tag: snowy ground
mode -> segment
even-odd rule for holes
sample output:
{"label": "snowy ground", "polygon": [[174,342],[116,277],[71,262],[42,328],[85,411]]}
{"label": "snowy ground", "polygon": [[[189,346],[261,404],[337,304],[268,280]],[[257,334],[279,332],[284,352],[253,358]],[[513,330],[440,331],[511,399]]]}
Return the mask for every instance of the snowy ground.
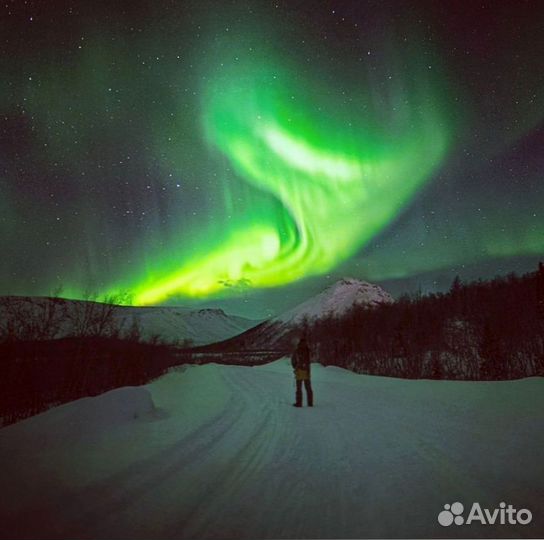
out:
{"label": "snowy ground", "polygon": [[[535,378],[520,381],[487,383],[415,381],[361,376],[337,368],[313,366],[316,407],[299,409],[291,407],[294,391],[291,371],[285,359],[259,368],[209,365],[176,371],[145,387],[121,389],[65,405],[0,431],[0,537],[5,538],[299,538],[414,537],[543,537],[544,531],[544,380]],[[437,516],[444,504],[459,501],[494,508],[502,501],[533,511],[533,522],[526,526],[438,525]]]}

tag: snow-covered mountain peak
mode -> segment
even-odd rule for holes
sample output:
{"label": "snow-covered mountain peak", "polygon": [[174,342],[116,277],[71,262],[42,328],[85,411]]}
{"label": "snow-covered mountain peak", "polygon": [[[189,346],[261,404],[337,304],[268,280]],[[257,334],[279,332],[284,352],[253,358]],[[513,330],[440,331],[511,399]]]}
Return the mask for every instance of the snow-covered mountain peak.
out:
{"label": "snow-covered mountain peak", "polygon": [[356,285],[367,284],[369,283],[354,278],[348,277],[343,277],[343,278],[339,280],[335,283],[328,288],[348,285],[346,286]]}
{"label": "snow-covered mountain peak", "polygon": [[293,323],[300,323],[304,318],[315,319],[330,315],[341,316],[355,305],[373,306],[386,303],[393,303],[393,299],[387,292],[377,285],[349,277],[345,277],[328,287],[322,292],[276,318],[277,321]]}

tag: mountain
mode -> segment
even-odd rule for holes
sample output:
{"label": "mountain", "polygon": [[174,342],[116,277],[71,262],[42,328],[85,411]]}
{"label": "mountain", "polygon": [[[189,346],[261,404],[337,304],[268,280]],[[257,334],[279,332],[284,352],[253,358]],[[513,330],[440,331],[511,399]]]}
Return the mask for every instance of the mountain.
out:
{"label": "mountain", "polygon": [[[355,305],[372,307],[381,304],[393,302],[393,298],[377,285],[351,278],[344,278],[297,306],[273,318],[263,322],[227,314],[221,309],[195,309],[165,306],[149,307],[117,306],[90,301],[37,297],[0,297],[0,336],[12,318],[12,327],[18,329],[20,339],[45,339],[70,335],[90,335],[107,319],[112,325],[121,329],[121,335],[129,333],[133,327],[137,326],[142,339],[146,341],[159,339],[168,342],[175,341],[219,352],[264,349],[281,350],[292,347],[292,343],[306,320],[314,320],[329,316],[340,317]],[[51,332],[57,326],[58,332]]]}
{"label": "mountain", "polygon": [[255,326],[261,322],[233,315],[226,314],[222,309],[206,308],[195,310],[187,308],[171,307],[124,307],[118,306],[116,310],[116,317],[137,320],[140,326],[145,340],[154,335],[158,335],[166,341],[179,340],[189,340],[196,345],[211,343],[224,340],[241,333]]}
{"label": "mountain", "polygon": [[387,292],[377,285],[352,278],[343,278],[316,295],[282,314],[268,320],[231,339],[202,348],[214,352],[226,352],[250,350],[288,350],[292,348],[306,321],[310,322],[330,316],[340,317],[355,306],[373,307],[394,302],[393,298]]}
{"label": "mountain", "polygon": [[195,345],[202,345],[224,340],[239,334],[261,322],[227,314],[221,309],[193,309],[181,307],[160,306],[156,307],[140,307],[111,305],[98,302],[57,298],[33,297],[13,297],[0,297],[0,336],[11,328],[16,330],[18,339],[47,339],[72,335],[95,335],[102,331],[104,336],[113,328],[119,328],[121,335],[125,335],[137,326],[141,337],[145,341],[160,339],[167,342],[189,342]]}
{"label": "mountain", "polygon": [[140,324],[144,338],[148,338],[153,335],[159,335],[167,341],[184,339],[196,344],[214,343],[237,335],[257,325],[260,322],[235,315],[228,315],[221,309],[213,309],[209,308],[193,310],[188,308],[170,307],[129,307],[117,309],[116,316],[134,318]]}
{"label": "mountain", "polygon": [[340,317],[354,306],[359,305],[371,307],[386,303],[393,303],[393,299],[387,292],[377,285],[352,278],[343,278],[313,297],[273,319],[284,323],[297,324],[303,323],[304,319],[317,319],[328,316]]}

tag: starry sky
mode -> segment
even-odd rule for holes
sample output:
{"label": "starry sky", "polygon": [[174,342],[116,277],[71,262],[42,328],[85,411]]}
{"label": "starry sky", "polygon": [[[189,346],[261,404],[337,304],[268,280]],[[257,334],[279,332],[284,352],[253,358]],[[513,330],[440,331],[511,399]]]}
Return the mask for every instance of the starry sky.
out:
{"label": "starry sky", "polygon": [[263,317],[288,308],[341,277],[351,276],[379,283],[394,294],[421,289],[425,292],[446,289],[456,273],[466,280],[531,270],[544,255],[544,68],[544,5],[540,2],[224,1],[3,1],[0,7],[0,294],[48,295],[62,287],[62,296],[79,299],[92,292],[102,296],[123,292],[136,305],[172,304],[218,306],[246,316]]}

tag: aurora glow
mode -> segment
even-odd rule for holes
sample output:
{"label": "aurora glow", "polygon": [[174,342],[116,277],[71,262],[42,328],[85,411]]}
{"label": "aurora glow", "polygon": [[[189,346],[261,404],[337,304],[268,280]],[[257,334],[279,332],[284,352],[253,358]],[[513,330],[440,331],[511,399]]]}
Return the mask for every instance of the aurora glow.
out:
{"label": "aurora glow", "polygon": [[280,201],[283,215],[278,215],[267,203],[261,203],[258,215],[252,223],[240,229],[235,221],[229,225],[230,231],[225,241],[202,258],[195,257],[171,274],[140,286],[134,301],[139,304],[157,303],[174,294],[205,296],[225,289],[222,284],[243,282],[255,287],[279,286],[306,277],[325,273],[351,256],[395,217],[401,208],[425,182],[446,153],[449,136],[446,118],[441,112],[442,104],[437,95],[428,95],[434,81],[428,72],[419,74],[410,94],[398,89],[399,83],[386,90],[395,105],[386,117],[381,110],[372,108],[371,96],[358,92],[358,103],[345,111],[350,121],[336,117],[339,105],[312,99],[311,91],[319,82],[296,77],[296,66],[289,70],[277,63],[264,68],[261,59],[267,57],[270,64],[270,54],[252,55],[257,58],[249,61],[240,55],[240,62],[232,69],[222,70],[221,76],[212,74],[203,102],[203,123],[208,144],[222,152],[229,160],[238,176]]}
{"label": "aurora glow", "polygon": [[415,2],[408,9],[347,2],[333,7],[304,2],[299,6],[196,2],[170,3],[137,1],[121,8],[92,8],[81,2],[69,12],[60,7],[4,6],[12,15],[0,63],[0,119],[4,124],[0,148],[3,170],[0,180],[3,252],[0,268],[0,294],[47,294],[61,284],[66,295],[80,299],[89,288],[102,294],[130,291],[136,304],[217,302],[276,295],[312,278],[325,282],[346,273],[365,279],[411,278],[420,273],[482,263],[496,257],[537,256],[544,252],[542,165],[538,152],[544,109],[544,99],[537,61],[544,46],[538,23],[543,10],[526,6],[493,13],[432,8]]}

